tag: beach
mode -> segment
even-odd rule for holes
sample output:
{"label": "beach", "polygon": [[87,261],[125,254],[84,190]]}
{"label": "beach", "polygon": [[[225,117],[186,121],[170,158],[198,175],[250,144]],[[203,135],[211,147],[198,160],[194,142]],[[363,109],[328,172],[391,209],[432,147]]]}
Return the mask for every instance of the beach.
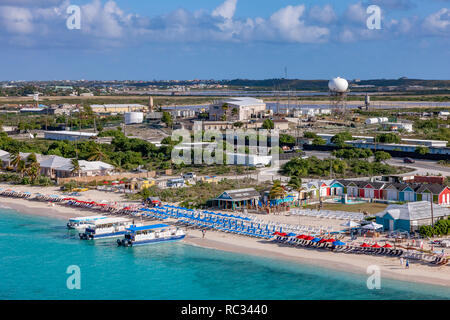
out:
{"label": "beach", "polygon": [[[408,270],[400,265],[399,258],[380,256],[346,254],[301,247],[296,247],[264,240],[215,231],[208,230],[204,239],[200,230],[187,228],[187,237],[183,241],[189,244],[217,250],[261,256],[270,258],[287,260],[303,264],[316,265],[328,268],[361,274],[367,274],[367,267],[374,265],[380,267],[381,277],[411,282],[422,283],[450,287],[450,274],[448,266],[438,266],[412,261]],[[62,220],[66,220],[72,217],[94,215],[99,213],[85,209],[76,208],[43,202],[12,198],[0,197],[0,204],[5,208],[10,208],[25,214],[44,216]],[[93,190],[88,193],[83,193],[75,198],[86,201],[103,201],[107,203],[116,203],[121,206],[139,204],[125,199],[122,194],[112,193]],[[279,215],[271,216],[265,215],[261,219],[287,223],[298,223],[314,225],[325,222],[318,218],[285,216]],[[45,187],[15,186],[0,184],[1,188],[7,189],[12,188],[17,191],[47,194],[61,194],[57,187]],[[339,225],[342,221],[327,220],[326,223]]]}

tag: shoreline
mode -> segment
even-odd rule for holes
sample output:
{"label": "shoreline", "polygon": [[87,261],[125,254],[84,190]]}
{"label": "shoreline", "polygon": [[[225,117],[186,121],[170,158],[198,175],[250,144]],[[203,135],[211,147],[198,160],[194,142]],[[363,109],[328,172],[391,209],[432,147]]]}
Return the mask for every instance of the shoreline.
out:
{"label": "shoreline", "polygon": [[[187,244],[204,248],[274,259],[278,259],[311,266],[319,266],[329,269],[370,276],[366,271],[369,266],[376,265],[380,267],[381,276],[390,279],[414,283],[420,283],[450,288],[450,274],[448,266],[431,266],[412,261],[410,269],[405,269],[400,266],[398,258],[338,253],[313,249],[293,247],[264,240],[246,237],[208,230],[204,240],[200,230],[187,228],[187,237],[182,241]],[[60,220],[66,220],[72,217],[94,215],[93,211],[56,205],[52,206],[47,203],[27,200],[1,197],[0,204],[2,208],[14,210],[22,214],[53,218]]]}

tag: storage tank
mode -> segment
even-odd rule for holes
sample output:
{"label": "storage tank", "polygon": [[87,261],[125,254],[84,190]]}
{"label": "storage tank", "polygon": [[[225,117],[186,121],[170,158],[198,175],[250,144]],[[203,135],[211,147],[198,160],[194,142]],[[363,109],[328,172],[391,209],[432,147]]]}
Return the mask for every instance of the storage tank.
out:
{"label": "storage tank", "polygon": [[366,120],[365,123],[365,124],[369,125],[371,124],[375,124],[379,123],[379,119],[377,118],[370,118]]}
{"label": "storage tank", "polygon": [[127,125],[134,124],[138,124],[143,123],[144,117],[144,113],[142,112],[126,112],[125,115],[125,124]]}

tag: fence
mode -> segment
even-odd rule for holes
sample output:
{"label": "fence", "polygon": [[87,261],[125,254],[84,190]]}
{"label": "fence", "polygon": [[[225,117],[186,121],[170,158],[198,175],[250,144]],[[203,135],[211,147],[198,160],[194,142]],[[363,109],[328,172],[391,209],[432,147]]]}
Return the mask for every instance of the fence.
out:
{"label": "fence", "polygon": [[102,176],[89,176],[77,177],[61,178],[57,178],[57,184],[61,185],[69,182],[74,181],[84,183],[107,181],[111,181],[136,178],[136,179],[143,178],[155,178],[156,174],[155,170],[150,172],[138,173],[120,173],[116,175]]}
{"label": "fence", "polygon": [[[397,157],[401,158],[408,157],[417,159],[434,160],[448,160],[449,154],[434,154],[430,153],[424,154],[420,154],[417,152],[411,152],[391,150],[381,150],[383,149],[374,150],[374,148],[368,148],[374,152],[377,151],[384,151],[388,153],[393,157]],[[316,150],[319,151],[326,151],[331,152],[335,150],[339,150],[340,148],[336,146],[322,145],[312,145],[304,144],[302,148],[306,151]]]}

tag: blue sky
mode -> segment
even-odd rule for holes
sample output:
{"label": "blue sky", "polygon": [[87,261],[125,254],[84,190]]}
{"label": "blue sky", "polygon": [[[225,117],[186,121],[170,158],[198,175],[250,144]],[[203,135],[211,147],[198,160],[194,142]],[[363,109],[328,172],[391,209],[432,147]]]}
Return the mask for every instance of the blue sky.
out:
{"label": "blue sky", "polygon": [[[260,79],[282,77],[287,66],[289,78],[322,79],[339,76],[351,79],[396,78],[403,76],[428,79],[450,79],[450,0],[342,0],[338,1],[326,0],[162,0],[0,0],[0,80],[109,79],[159,80],[176,79],[232,79],[237,78]],[[368,5],[378,5],[382,11],[381,30],[369,30],[366,25]],[[67,30],[67,8],[70,4],[81,6],[81,30]]]}

